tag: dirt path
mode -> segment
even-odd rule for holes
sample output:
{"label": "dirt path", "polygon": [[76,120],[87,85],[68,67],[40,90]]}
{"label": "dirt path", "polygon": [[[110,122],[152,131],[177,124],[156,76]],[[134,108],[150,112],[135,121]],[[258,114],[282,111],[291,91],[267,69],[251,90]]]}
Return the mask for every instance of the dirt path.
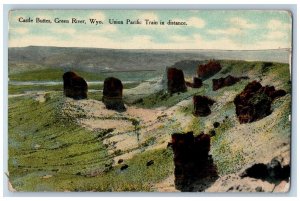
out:
{"label": "dirt path", "polygon": [[[109,154],[115,155],[114,159],[116,163],[120,158],[124,159],[128,159],[132,157],[136,154],[146,150],[166,147],[170,139],[170,135],[171,133],[167,125],[173,123],[175,116],[175,111],[179,107],[174,107],[167,109],[157,108],[159,109],[148,109],[126,106],[127,110],[124,112],[119,112],[112,110],[107,110],[101,101],[93,100],[82,100],[76,101],[67,97],[65,100],[62,112],[67,116],[75,118],[78,124],[90,130],[112,129],[109,137],[105,138],[103,142],[108,145]],[[179,116],[177,117],[182,120],[180,121],[185,122],[183,117]],[[138,125],[134,125],[134,122],[138,122]],[[173,114],[169,118],[169,114]]]}

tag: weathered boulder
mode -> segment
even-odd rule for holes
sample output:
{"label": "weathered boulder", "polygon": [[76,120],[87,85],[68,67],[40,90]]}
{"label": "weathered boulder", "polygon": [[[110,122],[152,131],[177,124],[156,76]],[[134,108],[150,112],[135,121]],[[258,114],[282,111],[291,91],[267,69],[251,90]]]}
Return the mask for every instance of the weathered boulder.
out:
{"label": "weathered boulder", "polygon": [[199,88],[203,85],[202,81],[203,80],[197,77],[193,77],[193,88]]}
{"label": "weathered boulder", "polygon": [[64,73],[63,77],[64,95],[71,98],[76,99],[86,99],[87,97],[88,86],[86,82],[82,77],[78,76],[75,72],[70,71],[65,73]]}
{"label": "weathered boulder", "polygon": [[268,164],[260,163],[254,164],[246,168],[241,172],[239,176],[243,178],[245,177],[249,177],[259,179],[266,180],[270,182],[271,183],[279,183],[283,180],[289,181],[288,180],[290,176],[290,165],[282,165],[282,161],[278,158],[274,157]]}
{"label": "weathered boulder", "polygon": [[239,171],[235,173],[227,175],[222,176],[207,189],[206,188],[205,192],[288,192],[290,185],[290,162],[287,155],[282,154],[275,157],[268,162],[264,163],[255,163],[249,164]]}
{"label": "weathered boulder", "polygon": [[186,86],[193,88],[200,88],[203,84],[201,79],[197,77],[193,77],[193,83],[187,82],[186,81]]}
{"label": "weathered boulder", "polygon": [[107,109],[111,109],[120,111],[125,110],[125,107],[123,101],[123,96],[122,98],[123,92],[123,86],[122,82],[118,79],[113,77],[109,77],[105,79],[104,84],[102,100],[105,105]]}
{"label": "weathered boulder", "polygon": [[168,68],[167,70],[167,74],[168,84],[167,82],[168,88],[168,92],[171,94],[181,92],[185,92],[187,89],[184,78],[184,75],[182,70],[175,68]]}
{"label": "weathered boulder", "polygon": [[214,122],[213,125],[214,128],[218,128],[220,125],[220,123],[218,122]]}
{"label": "weathered boulder", "polygon": [[210,106],[214,104],[215,102],[215,101],[205,96],[198,95],[194,95],[196,96],[193,96],[194,110],[194,115],[199,116],[207,116],[211,113]]}
{"label": "weathered boulder", "polygon": [[238,118],[240,123],[247,123],[259,120],[271,114],[271,105],[273,100],[286,94],[285,90],[275,90],[275,87],[271,86],[267,86],[263,87],[259,82],[253,81],[246,86],[242,92],[235,97],[234,102],[236,109],[236,114]]}
{"label": "weathered boulder", "polygon": [[198,66],[197,71],[197,73],[198,77],[204,80],[214,75],[222,69],[222,68],[219,62],[218,62],[214,60],[210,60],[207,64],[203,64]]}
{"label": "weathered boulder", "polygon": [[126,170],[129,166],[127,164],[123,164],[125,165],[122,165],[120,169],[121,171]]}
{"label": "weathered boulder", "polygon": [[155,161],[151,160],[147,162],[146,165],[146,166],[150,166],[154,164],[154,162]]}
{"label": "weathered boulder", "polygon": [[282,90],[277,90],[273,91],[270,95],[271,99],[273,100],[280,97],[285,96],[287,94],[286,91]]}
{"label": "weathered boulder", "polygon": [[214,79],[212,81],[213,87],[213,91],[215,91],[226,86],[231,86],[238,82],[242,79],[248,79],[248,77],[234,77],[230,75],[228,75],[228,76],[224,78]]}
{"label": "weathered boulder", "polygon": [[216,176],[216,170],[212,163],[212,159],[209,155],[210,147],[210,136],[206,134],[202,133],[195,137],[194,136],[192,131],[187,133],[176,133],[172,134],[172,147],[174,155],[174,159],[175,171],[174,170],[175,178],[175,182],[176,188],[185,191],[189,191],[189,189],[186,189],[187,185],[194,181],[208,177],[212,177]]}

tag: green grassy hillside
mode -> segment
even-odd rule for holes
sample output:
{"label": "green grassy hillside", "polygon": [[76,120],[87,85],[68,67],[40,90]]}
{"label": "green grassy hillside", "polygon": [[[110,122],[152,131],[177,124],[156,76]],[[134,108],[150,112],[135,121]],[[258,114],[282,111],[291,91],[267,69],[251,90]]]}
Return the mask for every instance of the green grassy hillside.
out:
{"label": "green grassy hillside", "polygon": [[[63,100],[61,94],[52,93],[47,98],[46,103],[40,103],[34,100],[30,97],[23,97],[9,98],[9,166],[8,168],[10,177],[9,179],[15,189],[19,191],[125,191],[150,191],[151,183],[160,181],[167,176],[173,171],[172,157],[170,150],[162,149],[144,152],[129,160],[124,161],[130,166],[126,171],[120,171],[120,165],[112,167],[112,155],[108,155],[107,149],[102,142],[102,138],[110,131],[102,130],[93,132],[89,131],[62,117],[59,112]],[[149,167],[145,164],[150,160],[154,160],[155,164]]]}
{"label": "green grassy hillside", "polygon": [[[267,67],[264,62],[226,61],[221,61],[222,69],[219,73],[204,81],[202,87],[198,89],[189,89],[184,93],[169,95],[164,91],[158,92],[140,100],[136,103],[139,107],[150,108],[154,108],[165,107],[169,108],[179,103],[184,100],[191,100],[194,95],[204,95],[209,97],[217,102],[211,107],[212,113],[206,117],[198,117],[192,116],[192,119],[185,128],[181,132],[193,131],[196,135],[203,131],[208,134],[213,130],[213,122],[220,122],[220,127],[215,130],[216,134],[212,139],[212,148],[211,153],[218,168],[219,175],[223,175],[236,172],[244,166],[256,160],[255,156],[263,161],[263,156],[267,159],[269,152],[281,143],[290,144],[290,125],[289,116],[291,113],[291,86],[289,68],[289,64],[273,63]],[[235,106],[233,102],[234,97],[242,91],[247,84],[253,80],[257,80],[261,81],[262,85],[271,85],[278,89],[285,89],[289,94],[274,101],[272,107],[273,113],[267,117],[257,122],[242,125],[237,121],[235,113]],[[242,80],[234,85],[222,88],[216,91],[212,91],[212,79],[223,77],[230,75],[237,76],[249,76],[249,79]],[[189,104],[179,107],[178,114],[183,114],[187,117],[192,115],[193,109],[192,100]],[[267,150],[265,155],[259,155],[260,148],[256,148],[256,144],[261,146],[265,146]],[[275,147],[267,144],[275,139],[279,139],[273,142]],[[249,140],[242,136],[248,133]],[[244,147],[250,147],[247,151]],[[272,125],[271,128],[265,125]],[[257,144],[254,140],[258,140]]]}
{"label": "green grassy hillside", "polygon": [[[123,171],[119,170],[122,165],[113,164],[113,154],[108,154],[110,150],[102,141],[111,130],[98,129],[91,131],[82,127],[73,119],[68,119],[61,114],[62,105],[65,101],[58,87],[47,93],[45,102],[37,102],[32,95],[9,98],[8,122],[9,156],[9,179],[15,189],[19,191],[152,191],[152,185],[161,181],[173,174],[174,168],[172,151],[164,146],[157,149],[139,152],[130,159],[124,161],[129,167]],[[227,61],[221,61],[222,69],[218,74],[204,81],[203,87],[196,89],[190,89],[186,92],[169,96],[163,91],[151,94],[144,98],[132,96],[134,106],[153,109],[163,107],[166,111],[174,106],[175,110],[168,121],[168,117],[160,116],[162,122],[175,122],[178,132],[193,131],[196,135],[201,132],[210,133],[214,122],[219,122],[221,126],[215,129],[216,135],[212,138],[211,153],[218,170],[219,175],[234,173],[251,162],[267,160],[274,154],[281,153],[290,143],[290,125],[289,116],[291,112],[291,85],[288,64],[274,63],[267,65],[263,62]],[[273,85],[278,89],[285,89],[289,94],[274,101],[272,105],[272,114],[259,121],[249,124],[239,124],[235,115],[234,97],[243,90],[247,83],[253,80],[260,80],[263,85]],[[194,94],[206,95],[217,102],[211,107],[212,113],[206,117],[196,117],[192,115],[193,106],[191,99]],[[249,76],[249,80],[243,80],[232,86],[225,87],[217,91],[212,91],[212,79],[230,75],[237,76]],[[10,86],[10,94],[20,93],[29,89],[34,90],[43,87],[19,86]],[[157,129],[150,131],[168,136],[172,134],[166,128],[171,125],[159,125]],[[101,100],[101,92],[89,92],[89,99]],[[154,160],[154,164],[148,168],[145,164],[150,160]],[[190,100],[186,104],[180,105],[184,100]],[[28,74],[31,81],[35,74]],[[20,74],[14,80],[22,80]],[[39,71],[41,76],[45,76],[43,71]],[[55,75],[61,77],[62,71]],[[46,91],[51,88],[42,88]],[[90,75],[92,80],[94,75]]]}
{"label": "green grassy hillside", "polygon": [[[93,71],[89,71],[79,70],[75,68],[71,70],[74,71],[79,75],[85,79],[87,81],[103,81],[106,79],[105,78],[113,76],[122,80],[129,81],[140,81],[150,79],[160,75],[162,73],[159,71],[119,71],[111,72]],[[9,80],[12,81],[62,81],[62,77],[65,71],[64,69],[60,68],[43,68],[39,69],[12,73],[9,74]]]}

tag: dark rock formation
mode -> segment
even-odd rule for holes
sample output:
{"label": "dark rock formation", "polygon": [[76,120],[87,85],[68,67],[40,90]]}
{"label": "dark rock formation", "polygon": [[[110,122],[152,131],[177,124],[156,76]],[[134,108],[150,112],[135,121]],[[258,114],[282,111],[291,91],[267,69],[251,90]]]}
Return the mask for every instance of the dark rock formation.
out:
{"label": "dark rock formation", "polygon": [[215,91],[226,86],[230,86],[233,85],[238,82],[242,79],[248,79],[248,77],[234,77],[230,75],[228,75],[228,76],[224,78],[214,79],[212,81],[213,86],[213,90]]}
{"label": "dark rock formation", "polygon": [[200,88],[203,84],[201,79],[196,77],[193,78],[193,83],[187,82],[186,83],[187,86],[193,88]]}
{"label": "dark rock formation", "polygon": [[128,168],[129,166],[126,164],[125,164],[121,166],[120,170],[122,171]]}
{"label": "dark rock formation", "polygon": [[154,162],[155,161],[151,160],[147,162],[146,165],[146,166],[150,166],[154,164]]}
{"label": "dark rock formation", "polygon": [[113,77],[107,77],[104,82],[103,95],[102,100],[105,105],[107,109],[111,109],[120,111],[124,111],[125,109],[122,96],[123,94],[123,86],[122,82],[118,79]]}
{"label": "dark rock formation", "polygon": [[86,82],[82,77],[78,76],[75,72],[70,71],[65,73],[64,72],[63,79],[64,91],[64,95],[71,98],[79,100],[80,99],[86,99],[87,97],[88,86]]}
{"label": "dark rock formation", "polygon": [[216,178],[216,168],[213,166],[212,159],[208,154],[210,150],[210,136],[202,133],[194,138],[193,132],[189,132],[185,134],[180,134],[178,133],[172,134],[172,147],[174,155],[175,173],[175,182],[176,188],[185,191],[193,191],[193,189],[189,189],[189,185],[197,180],[199,182],[201,179],[209,177],[210,179],[203,179],[206,181],[203,183],[210,181],[211,177],[212,178]]}
{"label": "dark rock formation", "polygon": [[288,180],[290,176],[290,165],[287,165],[283,166],[280,161],[276,158],[273,158],[270,163],[265,164],[261,163],[255,164],[247,168],[242,172],[241,171],[240,176],[241,178],[248,177],[269,181],[271,183],[278,183],[283,180],[289,181]]}
{"label": "dark rock formation", "polygon": [[216,135],[216,131],[214,130],[210,130],[209,132],[209,136],[212,137]]}
{"label": "dark rock formation", "polygon": [[222,68],[219,62],[215,61],[216,60],[212,60],[210,61],[206,64],[200,65],[198,66],[197,73],[198,77],[204,80],[214,75],[222,69]]}
{"label": "dark rock formation", "polygon": [[214,122],[213,124],[214,128],[218,128],[220,125],[220,123],[218,122]]}
{"label": "dark rock formation", "polygon": [[286,91],[282,90],[275,90],[274,92],[270,94],[271,99],[273,100],[280,97],[285,96],[287,94]]}
{"label": "dark rock formation", "polygon": [[195,95],[194,97],[193,95],[194,111],[194,115],[199,116],[207,116],[211,113],[210,106],[214,104],[215,102],[215,101],[205,96]]}
{"label": "dark rock formation", "polygon": [[262,163],[258,163],[260,164],[255,164],[248,168],[242,173],[239,175],[243,178],[244,177],[250,177],[258,179],[262,179],[267,177],[268,176],[268,172],[267,165],[266,165]]}
{"label": "dark rock formation", "polygon": [[193,79],[193,88],[199,88],[203,85],[202,80],[202,79],[195,77]]}
{"label": "dark rock formation", "polygon": [[168,88],[168,92],[171,94],[180,92],[184,92],[188,89],[187,88],[185,84],[184,75],[182,70],[174,68],[168,68],[167,70],[167,74],[168,84],[167,82]]}
{"label": "dark rock formation", "polygon": [[287,93],[283,90],[277,90],[272,86],[268,86],[262,87],[262,86],[259,82],[255,81],[254,81],[250,83],[249,83],[240,94],[235,97],[234,102],[234,103],[236,107],[236,114],[238,118],[240,123],[247,123],[255,121],[263,118],[271,114],[271,104],[273,100],[277,98],[285,95]]}

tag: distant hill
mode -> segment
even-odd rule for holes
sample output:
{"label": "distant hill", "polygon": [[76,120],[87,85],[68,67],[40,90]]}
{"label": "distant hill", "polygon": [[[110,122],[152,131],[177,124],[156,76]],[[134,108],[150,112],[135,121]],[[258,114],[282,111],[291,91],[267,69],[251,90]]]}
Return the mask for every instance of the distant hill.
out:
{"label": "distant hill", "polygon": [[196,60],[185,60],[177,62],[171,66],[169,67],[172,67],[183,70],[184,74],[190,76],[195,75],[196,73],[197,68],[199,65],[200,64],[204,63],[204,61]]}
{"label": "distant hill", "polygon": [[[276,50],[246,51],[235,51],[213,50],[139,50],[88,48],[60,47],[28,46],[29,47],[9,48],[8,52],[9,64],[9,72],[24,71],[43,68],[50,68],[79,69],[90,72],[101,71],[136,70],[161,70],[177,62],[187,60],[199,60],[201,61],[211,59],[249,60],[262,61],[270,61],[284,63],[289,63],[289,50],[284,49]],[[184,68],[189,67],[186,64]]]}

